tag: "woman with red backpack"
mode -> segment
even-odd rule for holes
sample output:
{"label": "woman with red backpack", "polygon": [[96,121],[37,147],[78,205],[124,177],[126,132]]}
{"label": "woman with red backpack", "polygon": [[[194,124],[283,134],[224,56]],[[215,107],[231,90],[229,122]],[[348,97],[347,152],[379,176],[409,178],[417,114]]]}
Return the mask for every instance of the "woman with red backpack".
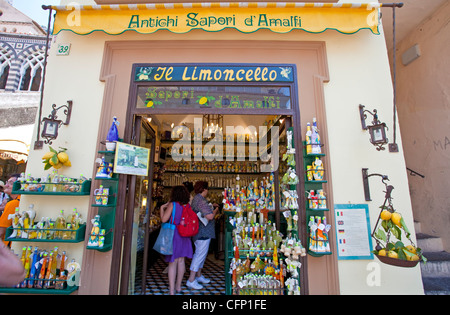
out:
{"label": "woman with red backpack", "polygon": [[[179,234],[177,229],[175,229],[173,239],[173,255],[165,255],[165,261],[169,263],[168,269],[169,285],[169,291],[171,295],[175,294],[175,290],[180,293],[184,274],[185,272],[185,257],[192,258],[193,252],[192,245],[190,237],[183,237]],[[174,220],[174,224],[179,225],[182,219],[183,207],[189,206],[190,195],[185,186],[180,185],[173,187],[170,198],[170,201],[162,206],[160,210],[161,218],[162,222],[172,221],[172,216],[173,208],[175,205]]]}

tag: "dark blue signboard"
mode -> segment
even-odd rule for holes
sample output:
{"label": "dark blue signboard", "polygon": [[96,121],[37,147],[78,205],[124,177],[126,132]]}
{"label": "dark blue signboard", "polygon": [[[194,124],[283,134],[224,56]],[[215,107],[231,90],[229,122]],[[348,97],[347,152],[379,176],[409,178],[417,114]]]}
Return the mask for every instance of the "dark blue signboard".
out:
{"label": "dark blue signboard", "polygon": [[135,82],[258,82],[263,83],[286,82],[293,82],[293,68],[290,66],[245,66],[235,65],[229,66],[215,65],[211,66],[207,65],[156,65],[158,66],[149,65],[136,67],[135,76]]}

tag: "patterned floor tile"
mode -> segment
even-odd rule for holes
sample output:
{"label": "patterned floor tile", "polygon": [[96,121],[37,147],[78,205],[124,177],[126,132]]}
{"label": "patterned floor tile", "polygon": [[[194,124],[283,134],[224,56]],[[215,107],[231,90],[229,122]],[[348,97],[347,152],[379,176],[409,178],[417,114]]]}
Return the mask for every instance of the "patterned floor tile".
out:
{"label": "patterned floor tile", "polygon": [[[207,284],[203,284],[203,289],[197,290],[190,289],[186,286],[186,282],[189,276],[189,271],[190,259],[186,259],[186,273],[185,273],[181,292],[178,292],[177,295],[225,295],[225,274],[223,262],[210,260],[212,259],[207,258],[202,271],[205,277],[211,279],[211,282]],[[161,259],[158,259],[149,269],[148,268],[145,295],[165,295],[169,294],[168,274],[164,272],[168,264]],[[138,272],[136,275],[137,280],[137,284],[142,283],[138,279],[142,276]],[[141,289],[138,285],[136,288],[136,294],[141,294]]]}

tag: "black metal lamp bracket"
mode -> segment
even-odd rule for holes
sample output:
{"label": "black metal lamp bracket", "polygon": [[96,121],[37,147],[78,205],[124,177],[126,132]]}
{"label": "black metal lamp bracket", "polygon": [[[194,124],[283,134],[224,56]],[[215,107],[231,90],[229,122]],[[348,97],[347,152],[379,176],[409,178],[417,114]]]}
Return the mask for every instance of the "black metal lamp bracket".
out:
{"label": "black metal lamp bracket", "polygon": [[73,103],[72,99],[71,101],[70,99],[68,102],[67,100],[67,105],[63,105],[56,108],[56,104],[53,104],[52,107],[52,111],[50,115],[48,117],[53,120],[58,120],[56,119],[58,118],[56,114],[60,108],[65,108],[63,112],[66,116],[66,118],[65,122],[61,122],[61,124],[65,125],[69,125],[70,121]]}
{"label": "black metal lamp bracket", "polygon": [[365,108],[365,106],[361,104],[359,106],[361,123],[362,127],[363,130],[367,130],[368,128],[365,121],[367,118],[366,112],[367,113],[369,113],[373,118],[372,124],[374,125],[382,123],[378,120],[378,116],[377,111],[375,108],[372,112],[363,108]]}
{"label": "black metal lamp bracket", "polygon": [[392,185],[388,185],[385,181],[389,181],[389,179],[387,175],[377,174],[379,173],[368,174],[368,168],[362,168],[362,172],[363,184],[365,199],[367,201],[371,201],[370,195],[369,182],[369,177],[374,176],[379,176],[382,178],[382,182],[386,187],[386,193],[385,198],[390,199],[391,197],[391,193],[394,188]]}

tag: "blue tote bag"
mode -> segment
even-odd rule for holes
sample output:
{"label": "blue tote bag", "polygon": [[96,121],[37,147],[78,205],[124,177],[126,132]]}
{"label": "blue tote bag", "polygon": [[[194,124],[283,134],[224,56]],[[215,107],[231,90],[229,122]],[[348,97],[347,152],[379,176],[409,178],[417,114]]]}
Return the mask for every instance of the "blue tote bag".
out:
{"label": "blue tote bag", "polygon": [[162,224],[160,232],[158,237],[153,247],[153,249],[161,254],[166,255],[173,255],[173,238],[176,227],[174,223],[175,211],[175,203],[173,203],[173,209],[171,219],[172,217],[171,223],[167,222]]}

